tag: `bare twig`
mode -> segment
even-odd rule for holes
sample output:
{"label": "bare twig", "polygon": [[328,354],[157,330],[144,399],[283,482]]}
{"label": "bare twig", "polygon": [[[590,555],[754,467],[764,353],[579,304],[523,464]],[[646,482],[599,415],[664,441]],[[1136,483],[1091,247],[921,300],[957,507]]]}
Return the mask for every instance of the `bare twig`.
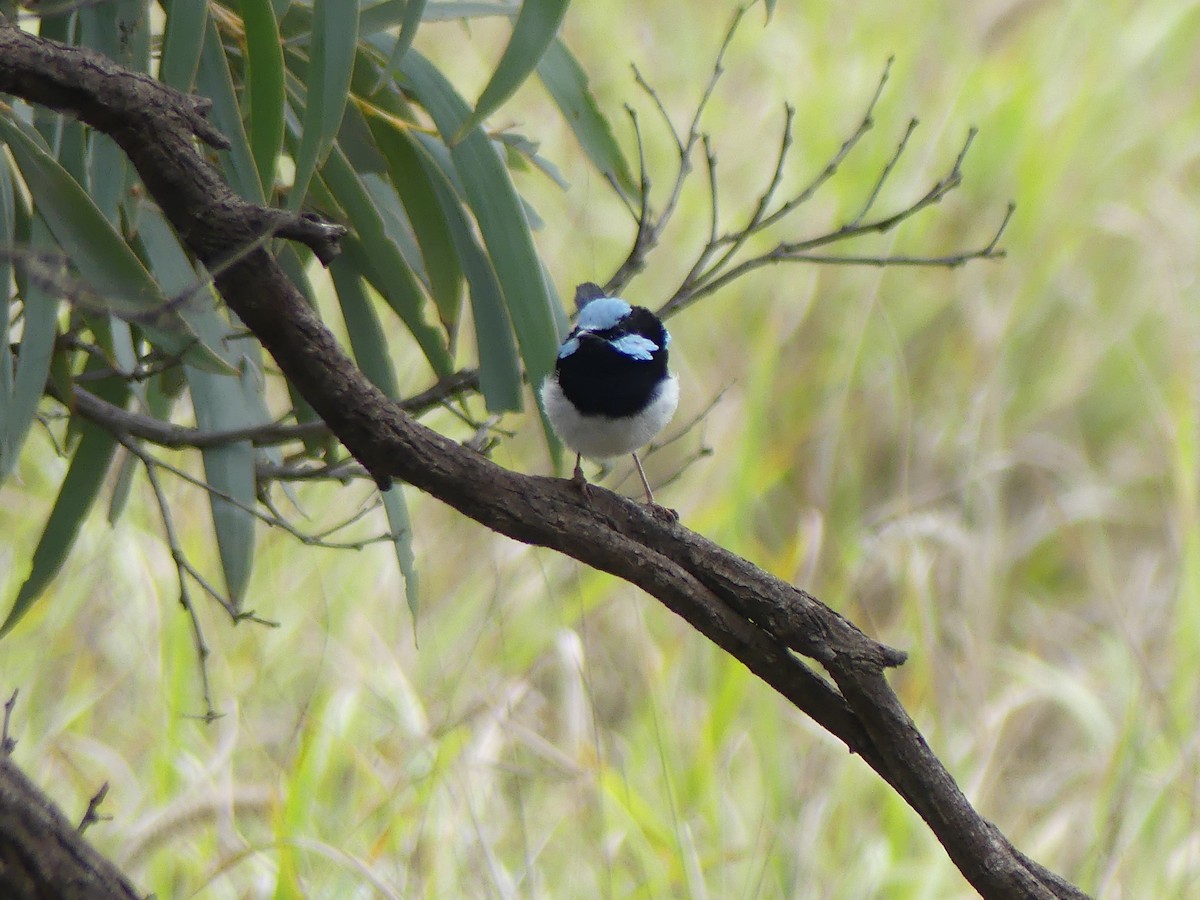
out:
{"label": "bare twig", "polygon": [[11,754],[16,745],[16,739],[12,737],[10,731],[11,717],[18,695],[18,689],[14,689],[8,700],[4,703],[3,724],[0,733],[0,755],[7,756]]}
{"label": "bare twig", "polygon": [[94,823],[104,820],[111,820],[113,816],[98,813],[100,805],[106,797],[109,789],[108,783],[104,782],[94,795],[90,799],[84,814],[77,827],[77,833],[82,834]]}
{"label": "bare twig", "polygon": [[169,550],[176,567],[179,590],[179,602],[189,617],[197,659],[205,710],[201,718],[205,721],[212,721],[222,716],[213,707],[208,671],[208,660],[210,650],[204,637],[203,630],[189,591],[187,577],[193,571],[184,553],[177,537],[169,504],[159,481],[155,467],[132,441],[125,438],[122,442],[127,450],[139,458],[142,462],[155,497]]}

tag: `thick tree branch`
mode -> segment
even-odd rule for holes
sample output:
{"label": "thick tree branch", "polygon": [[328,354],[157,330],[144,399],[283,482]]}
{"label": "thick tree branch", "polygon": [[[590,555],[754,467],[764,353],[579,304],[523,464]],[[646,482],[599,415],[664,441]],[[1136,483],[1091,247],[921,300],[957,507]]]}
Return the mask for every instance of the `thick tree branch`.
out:
{"label": "thick tree branch", "polygon": [[[265,248],[238,255],[266,232],[294,234],[326,257],[336,250],[324,231],[283,226],[286,213],[258,208],[235,197],[194,147],[196,136],[219,146],[220,140],[202,118],[204,102],[182,96],[87,51],[63,47],[0,24],[0,89],[71,114],[108,133],[119,143],[190,250],[218,275],[216,284],[232,310],[270,352],[283,372],[344,444],[381,485],[398,476],[491,529],[523,542],[552,548],[641,587],[721,646],[856,752],[907,800],[929,825],[969,882],[985,897],[1085,897],[1081,891],[1021,855],[994,826],[978,815],[923,739],[885,680],[885,669],[903,662],[904,654],[876,642],[821,602],[678,524],[657,518],[638,504],[596,487],[587,502],[569,481],[513,473],[416,422],[362,376]],[[833,685],[800,661],[791,651],[818,661],[833,679]]]}
{"label": "thick tree branch", "polygon": [[[77,900],[137,900],[141,896],[116,868],[85,841],[80,832],[18,768],[8,753],[0,753],[0,896],[14,900],[49,897]],[[89,805],[88,812],[95,816],[94,806]]]}

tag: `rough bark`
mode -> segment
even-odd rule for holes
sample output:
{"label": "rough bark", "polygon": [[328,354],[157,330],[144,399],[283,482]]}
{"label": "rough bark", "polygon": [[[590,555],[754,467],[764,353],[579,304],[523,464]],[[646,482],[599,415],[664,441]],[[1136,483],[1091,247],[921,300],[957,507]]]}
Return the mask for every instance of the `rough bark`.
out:
{"label": "rough bark", "polygon": [[79,831],[19,769],[7,753],[0,752],[0,897],[16,900],[134,900],[141,897],[115,866],[91,847]]}
{"label": "rough bark", "polygon": [[[225,142],[203,118],[206,102],[176,93],[149,78],[126,71],[94,52],[61,46],[0,23],[0,90],[75,116],[115,138],[189,249],[220,274],[216,284],[231,309],[265,346],[284,373],[344,445],[381,484],[400,477],[494,531],[526,543],[552,548],[642,588],[732,655],[864,759],[926,821],[960,871],[982,896],[993,898],[1083,898],[1085,893],[1025,856],[973,808],[923,738],[886,681],[886,668],[902,664],[905,654],[878,643],[824,604],[681,525],[599,487],[586,499],[570,481],[511,472],[414,421],[361,374],[265,249],[243,250],[268,232],[303,241],[324,260],[336,253],[337,226],[251,205],[234,195],[196,148],[196,137],[219,149]],[[806,665],[797,654],[821,663],[833,683]]]}

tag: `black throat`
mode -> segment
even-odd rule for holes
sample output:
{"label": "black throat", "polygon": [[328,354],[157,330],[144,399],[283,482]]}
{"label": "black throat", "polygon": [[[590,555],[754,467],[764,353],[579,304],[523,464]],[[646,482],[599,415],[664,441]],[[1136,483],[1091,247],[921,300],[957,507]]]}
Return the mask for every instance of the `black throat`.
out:
{"label": "black throat", "polygon": [[[668,357],[666,332],[660,321],[646,309],[634,306],[633,311],[621,324],[619,329],[581,336],[578,349],[557,361],[556,372],[561,389],[568,400],[584,415],[620,418],[636,415],[649,405],[668,376]],[[650,361],[635,359],[614,349],[607,339],[627,333],[640,334],[657,344],[658,349],[652,352]]]}

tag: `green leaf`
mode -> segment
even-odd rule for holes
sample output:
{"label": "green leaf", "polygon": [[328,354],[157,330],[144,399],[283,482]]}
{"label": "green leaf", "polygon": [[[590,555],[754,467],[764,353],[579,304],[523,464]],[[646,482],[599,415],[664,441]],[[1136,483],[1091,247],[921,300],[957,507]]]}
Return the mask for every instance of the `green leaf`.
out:
{"label": "green leaf", "polygon": [[296,157],[296,176],[289,203],[297,210],[305,197],[309,183],[315,171],[325,162],[340,127],[348,98],[357,48],[358,4],[341,0],[315,0],[313,8],[313,37],[307,74],[307,97],[303,115],[303,131]]}
{"label": "green leaf", "polygon": [[398,399],[399,391],[381,324],[361,279],[362,254],[361,245],[352,241],[343,245],[343,253],[332,261],[329,267],[356,362],[365,375],[390,398]]}
{"label": "green leaf", "polygon": [[410,330],[436,373],[443,376],[452,370],[452,361],[442,332],[423,318],[424,299],[419,286],[396,244],[388,236],[380,213],[362,180],[353,169],[336,144],[321,172],[327,186],[354,226],[357,235],[343,241],[343,248],[348,247],[357,240],[363,247],[363,273]]}
{"label": "green leaf", "polygon": [[[421,20],[427,22],[501,16],[510,17],[517,14],[520,8],[518,3],[469,2],[439,2],[430,0],[422,5]],[[386,0],[362,10],[359,22],[360,37],[368,37],[378,34],[398,25],[402,28],[401,37],[412,6],[412,0]]]}
{"label": "green leaf", "polygon": [[160,80],[185,93],[190,93],[195,79],[206,32],[208,16],[208,0],[168,0],[163,5],[166,12],[166,21],[159,74]]}
{"label": "green leaf", "polygon": [[269,196],[275,180],[276,167],[283,141],[285,105],[283,51],[273,8],[269,0],[240,0],[246,41],[246,79],[247,107],[244,117],[250,128],[249,140],[260,184]]}
{"label": "green leaf", "polygon": [[[61,568],[88,512],[98,497],[117,445],[111,434],[89,422],[81,422],[80,429],[82,435],[33,556],[29,575],[21,586],[12,607],[0,628],[0,637],[8,633],[26,614]],[[110,402],[122,406],[127,395],[122,383],[110,380],[94,389]]]}
{"label": "green leaf", "polygon": [[[255,543],[255,518],[246,507],[253,508],[256,502],[255,451],[249,440],[201,450],[207,485],[239,502],[234,503],[216,493],[209,493],[211,514],[228,595],[235,608],[240,609],[251,574]],[[257,376],[247,365],[239,379],[187,368],[189,387],[196,413],[197,426],[206,431],[239,428],[252,424],[251,410],[242,395]]]}
{"label": "green leaf", "polygon": [[450,143],[457,144],[463,137],[503,104],[532,73],[557,33],[570,0],[524,0],[502,57],[480,97],[473,112],[461,125]]}
{"label": "green leaf", "polygon": [[398,564],[405,581],[406,600],[413,621],[414,639],[417,631],[419,611],[419,580],[412,545],[412,529],[410,515],[401,485],[395,484],[388,490],[382,493],[381,497],[388,520]]}
{"label": "green leaf", "polygon": [[403,6],[400,33],[393,47],[387,62],[381,71],[379,77],[372,94],[376,93],[386,82],[392,78],[398,70],[399,62],[412,44],[418,27],[422,20],[426,5],[426,0],[406,0]]}
{"label": "green leaf", "polygon": [[575,135],[585,153],[602,175],[612,179],[631,196],[636,190],[636,184],[627,162],[613,134],[610,124],[601,112],[588,84],[586,73],[562,41],[555,38],[538,64],[538,75]]}
{"label": "green leaf", "polygon": [[218,30],[210,18],[196,79],[197,92],[211,99],[214,104],[208,115],[214,126],[231,141],[231,149],[217,156],[223,172],[233,189],[245,199],[253,203],[264,204],[265,197],[255,161],[243,125],[241,113]]}
{"label": "green leaf", "polygon": [[[0,313],[2,347],[0,351],[0,480],[6,478],[15,466],[44,391],[52,359],[57,328],[58,306],[57,298],[38,286],[37,279],[27,279],[22,293],[24,319],[20,352],[13,372],[7,317],[8,303]],[[35,219],[32,226],[31,245],[33,249],[44,249],[54,245],[45,223]],[[13,217],[0,210],[0,245],[12,245],[14,236]],[[13,211],[10,175],[6,168],[0,180],[0,205],[8,206],[8,213]]]}
{"label": "green leaf", "polygon": [[418,145],[411,141],[403,129],[396,128],[392,122],[379,117],[372,117],[369,122],[376,144],[387,160],[389,178],[401,200],[419,245],[431,293],[442,320],[453,335],[458,318],[463,280],[463,272],[438,193],[430,181],[430,172],[418,156]]}
{"label": "green leaf", "polygon": [[[530,383],[538,386],[553,367],[561,332],[565,329],[565,315],[552,293],[536,251],[522,205],[510,178],[491,142],[477,127],[450,151],[466,199],[478,224],[502,291]],[[433,119],[444,140],[459,131],[470,110],[441,73],[420,53],[411,50],[404,58],[403,73]]]}
{"label": "green leaf", "polygon": [[91,136],[88,168],[91,194],[101,212],[115,227],[119,227],[120,205],[126,197],[129,166],[128,159],[116,143],[106,135],[94,131]]}
{"label": "green leaf", "polygon": [[516,344],[501,288],[490,260],[478,243],[472,226],[450,179],[422,142],[412,141],[414,154],[433,189],[446,221],[455,253],[467,280],[472,307],[477,351],[479,359],[480,387],[489,411],[496,412],[520,409],[521,404],[522,377]]}
{"label": "green leaf", "polygon": [[153,343],[168,354],[182,356],[186,361],[218,370],[223,367],[219,358],[197,338],[174,304],[169,303],[154,279],[84,189],[48,153],[38,139],[13,120],[0,115],[0,138],[7,143],[35,203],[35,208],[92,293],[106,310],[136,321]]}
{"label": "green leaf", "polygon": [[[232,328],[212,302],[194,307],[189,315],[196,332],[219,353],[227,365],[224,373],[207,372],[189,365],[184,368],[198,427],[205,431],[224,430],[264,424],[271,419],[263,397],[264,383],[261,369],[245,341],[228,341]],[[228,596],[237,609],[241,606],[252,570],[257,524],[251,510],[257,502],[256,451],[249,440],[201,450],[206,482],[217,493],[209,493],[210,509]],[[180,293],[190,290],[201,276],[195,271],[167,222],[156,208],[144,211],[139,239],[154,272],[166,289]],[[211,299],[211,290],[202,294]]]}

